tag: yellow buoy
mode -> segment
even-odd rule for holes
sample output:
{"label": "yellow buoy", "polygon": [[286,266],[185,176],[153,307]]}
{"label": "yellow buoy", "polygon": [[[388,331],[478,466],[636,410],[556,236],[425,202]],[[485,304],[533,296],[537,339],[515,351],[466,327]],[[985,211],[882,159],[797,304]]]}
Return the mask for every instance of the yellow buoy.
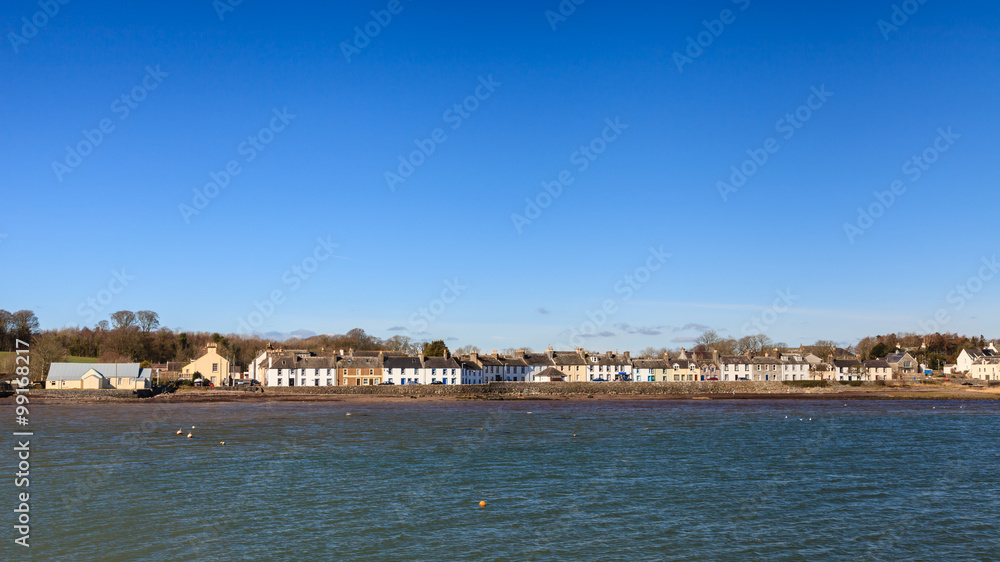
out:
{"label": "yellow buoy", "polygon": [[484,507],[486,506],[486,502],[484,501],[480,501],[479,504],[480,507]]}

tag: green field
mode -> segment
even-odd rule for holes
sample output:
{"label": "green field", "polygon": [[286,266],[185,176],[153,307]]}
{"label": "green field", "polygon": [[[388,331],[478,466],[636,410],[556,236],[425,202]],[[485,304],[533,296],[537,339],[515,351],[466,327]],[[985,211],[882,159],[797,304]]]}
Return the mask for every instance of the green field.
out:
{"label": "green field", "polygon": [[[72,363],[99,363],[99,358],[84,357],[72,356],[68,356],[65,361]],[[16,352],[0,352],[0,359],[8,355],[12,355]]]}

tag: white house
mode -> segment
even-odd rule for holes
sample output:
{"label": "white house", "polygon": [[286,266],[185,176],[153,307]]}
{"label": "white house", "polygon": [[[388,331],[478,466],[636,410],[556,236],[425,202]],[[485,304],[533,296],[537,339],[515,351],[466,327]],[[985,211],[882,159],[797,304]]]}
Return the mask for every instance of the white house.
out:
{"label": "white house", "polygon": [[419,384],[421,364],[419,357],[395,357],[391,356],[384,359],[383,366],[383,381],[395,385],[406,385]]}
{"label": "white house", "polygon": [[869,378],[866,380],[890,380],[892,377],[892,368],[889,363],[882,359],[878,359],[874,360],[867,360],[863,362]]}
{"label": "white house", "polygon": [[800,355],[783,355],[781,358],[781,375],[780,380],[785,381],[790,381],[811,380],[812,376],[812,363],[808,361]]}
{"label": "white house", "polygon": [[446,352],[445,356],[441,357],[426,357],[420,356],[421,367],[418,371],[418,384],[436,384],[457,385],[461,384],[461,366],[456,359],[452,357]]}
{"label": "white house", "polygon": [[977,360],[984,357],[993,357],[1000,356],[994,349],[995,346],[991,343],[990,347],[979,349],[969,348],[971,349],[963,349],[958,356],[956,363],[957,367],[957,372],[962,373],[971,373],[973,364]]}
{"label": "white house", "polygon": [[265,386],[276,387],[315,386],[337,386],[337,360],[335,356],[313,356],[307,352],[294,355],[288,355],[268,358],[269,367],[265,371]]}
{"label": "white house", "polygon": [[753,365],[752,360],[746,356],[740,355],[738,356],[723,356],[718,359],[719,370],[719,374],[718,378],[723,381],[751,380]]}
{"label": "white house", "polygon": [[632,364],[629,351],[620,355],[607,351],[604,355],[594,354],[586,354],[587,368],[587,381],[603,380],[608,381],[632,381]]}
{"label": "white house", "polygon": [[871,380],[867,370],[860,360],[854,359],[835,359],[833,362],[835,380],[842,381],[858,381]]}
{"label": "white house", "polygon": [[1000,357],[981,357],[974,362],[968,375],[971,378],[988,381],[1000,381]]}

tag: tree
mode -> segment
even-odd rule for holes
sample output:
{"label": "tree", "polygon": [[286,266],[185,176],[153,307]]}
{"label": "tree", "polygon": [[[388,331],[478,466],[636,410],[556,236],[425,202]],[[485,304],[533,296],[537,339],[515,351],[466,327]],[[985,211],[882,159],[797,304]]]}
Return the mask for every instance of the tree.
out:
{"label": "tree", "polygon": [[50,367],[52,363],[65,361],[68,354],[56,335],[50,332],[47,332],[36,339],[32,344],[30,350],[30,370],[32,382],[45,382]]}
{"label": "tree", "polygon": [[160,323],[159,318],[157,313],[152,311],[144,310],[143,311],[139,311],[135,314],[139,327],[144,334],[147,334],[159,327]]}
{"label": "tree", "polygon": [[467,345],[456,349],[454,352],[455,355],[467,355],[473,353],[480,353],[480,349],[474,345]]}
{"label": "tree", "polygon": [[131,311],[126,310],[122,310],[111,314],[110,317],[113,329],[126,329],[138,326],[137,321],[136,314]]}
{"label": "tree", "polygon": [[444,356],[448,349],[443,340],[435,340],[435,341],[423,343],[423,353],[425,357],[435,357]]}
{"label": "tree", "polygon": [[700,335],[695,341],[696,345],[704,347],[706,350],[710,350],[723,340],[714,330],[707,330]]}
{"label": "tree", "polygon": [[13,314],[6,310],[0,309],[0,351],[9,351],[13,350],[11,334],[13,329]]}
{"label": "tree", "polygon": [[869,358],[880,358],[885,356],[894,351],[894,348],[891,348],[883,342],[879,342],[872,347],[869,352],[868,355]]}
{"label": "tree", "polygon": [[[21,310],[11,314],[11,334],[14,339],[19,339],[25,342],[30,342],[33,335],[39,331],[39,322],[37,317],[32,310]],[[11,341],[11,350],[15,342]]]}
{"label": "tree", "polygon": [[110,328],[108,320],[100,320],[96,325],[96,330],[99,331],[105,332],[109,330]]}

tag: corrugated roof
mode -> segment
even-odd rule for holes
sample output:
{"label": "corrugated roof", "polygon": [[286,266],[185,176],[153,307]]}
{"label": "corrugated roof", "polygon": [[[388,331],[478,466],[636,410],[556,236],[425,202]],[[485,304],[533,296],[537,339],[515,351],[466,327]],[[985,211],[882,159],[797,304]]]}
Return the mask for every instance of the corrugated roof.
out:
{"label": "corrugated roof", "polygon": [[82,376],[92,369],[106,378],[149,378],[149,370],[143,370],[139,363],[116,364],[112,363],[51,363],[47,380],[80,380]]}

